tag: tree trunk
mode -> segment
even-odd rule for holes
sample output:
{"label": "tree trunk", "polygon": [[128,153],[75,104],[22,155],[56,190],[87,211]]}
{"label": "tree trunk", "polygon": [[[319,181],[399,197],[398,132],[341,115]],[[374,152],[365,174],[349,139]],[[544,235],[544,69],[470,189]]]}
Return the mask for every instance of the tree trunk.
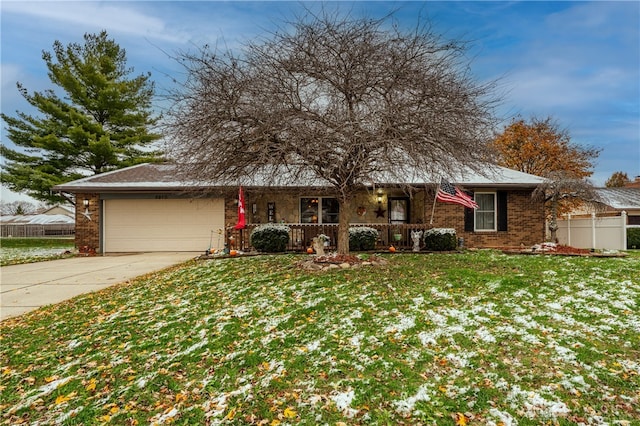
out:
{"label": "tree trunk", "polygon": [[550,211],[550,221],[549,226],[550,234],[550,238],[552,242],[557,242],[557,234],[558,226],[557,222],[558,202],[555,197],[551,200]]}
{"label": "tree trunk", "polygon": [[337,253],[340,254],[349,254],[349,232],[348,234],[351,211],[351,204],[352,200],[350,196],[339,197],[340,206],[339,204],[339,225],[338,230]]}

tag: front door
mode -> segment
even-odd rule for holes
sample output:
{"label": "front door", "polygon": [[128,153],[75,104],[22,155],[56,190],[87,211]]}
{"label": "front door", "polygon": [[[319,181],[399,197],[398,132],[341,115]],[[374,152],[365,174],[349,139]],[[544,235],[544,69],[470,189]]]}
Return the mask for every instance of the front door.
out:
{"label": "front door", "polygon": [[403,225],[408,224],[410,220],[410,201],[408,197],[388,197],[388,213],[389,223],[393,226],[391,226],[389,238],[391,243],[400,244],[406,244],[408,240],[407,237],[407,229]]}

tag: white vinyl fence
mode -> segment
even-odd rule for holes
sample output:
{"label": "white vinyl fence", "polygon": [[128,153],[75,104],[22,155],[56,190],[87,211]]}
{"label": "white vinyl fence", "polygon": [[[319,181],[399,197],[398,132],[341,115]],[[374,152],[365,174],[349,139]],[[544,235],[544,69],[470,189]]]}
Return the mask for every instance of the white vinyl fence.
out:
{"label": "white vinyl fence", "polygon": [[590,217],[572,218],[571,215],[567,215],[567,219],[558,221],[559,228],[557,232],[558,243],[578,248],[617,250],[626,250],[627,240],[627,213],[623,211],[620,216],[616,216],[598,217],[594,212]]}

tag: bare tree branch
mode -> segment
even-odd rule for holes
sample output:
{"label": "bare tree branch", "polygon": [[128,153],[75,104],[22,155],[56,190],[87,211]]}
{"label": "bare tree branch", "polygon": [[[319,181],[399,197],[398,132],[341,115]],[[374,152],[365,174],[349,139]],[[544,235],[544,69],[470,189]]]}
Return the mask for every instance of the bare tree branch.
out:
{"label": "bare tree branch", "polygon": [[532,195],[533,200],[544,201],[549,211],[549,228],[551,240],[556,242],[556,233],[558,229],[557,221],[562,202],[577,200],[590,202],[596,205],[599,201],[599,197],[593,185],[585,178],[575,178],[573,174],[569,172],[552,172],[547,174],[545,182],[538,186]]}

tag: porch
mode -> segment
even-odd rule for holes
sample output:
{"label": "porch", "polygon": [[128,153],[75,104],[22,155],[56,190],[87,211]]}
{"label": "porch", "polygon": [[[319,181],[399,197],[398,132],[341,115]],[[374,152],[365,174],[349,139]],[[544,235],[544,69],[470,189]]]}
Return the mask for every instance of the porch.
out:
{"label": "porch", "polygon": [[[433,227],[427,224],[398,224],[376,223],[352,223],[349,227],[369,227],[378,230],[378,239],[376,243],[376,249],[385,250],[391,245],[400,250],[411,250],[413,246],[411,231],[424,231]],[[326,250],[337,250],[337,244],[338,224],[318,224],[296,223],[286,223],[285,225],[291,229],[287,251],[305,251],[311,244],[314,237],[323,234],[330,238]],[[230,230],[227,235],[229,248],[245,251],[251,251],[250,234],[259,224],[248,224],[244,230]]]}

